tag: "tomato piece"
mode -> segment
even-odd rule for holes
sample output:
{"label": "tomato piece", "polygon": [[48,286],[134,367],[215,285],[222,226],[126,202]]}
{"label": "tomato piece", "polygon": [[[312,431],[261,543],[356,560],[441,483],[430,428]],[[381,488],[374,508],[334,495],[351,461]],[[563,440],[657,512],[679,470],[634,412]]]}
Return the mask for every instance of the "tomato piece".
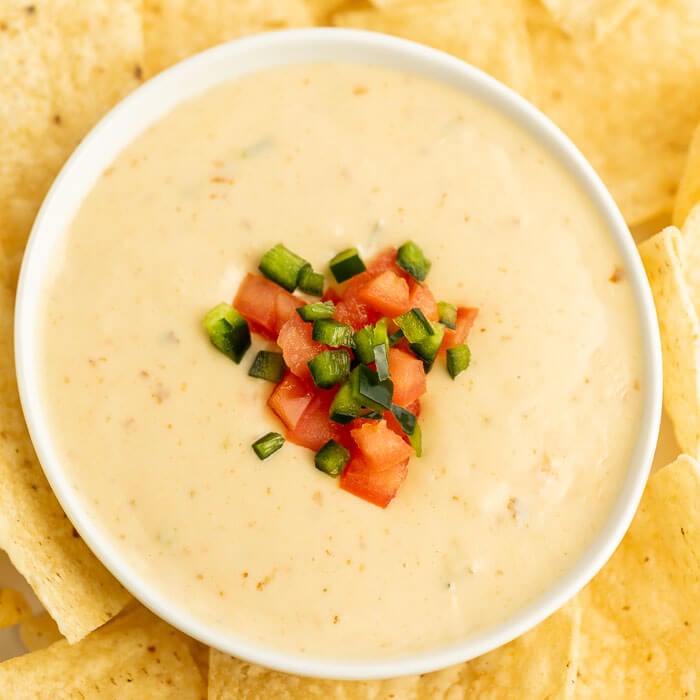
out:
{"label": "tomato piece", "polygon": [[426,375],[423,363],[420,359],[398,348],[394,347],[389,349],[389,371],[394,384],[393,402],[401,406],[406,407],[425,393],[427,389]]}
{"label": "tomato piece", "polygon": [[322,301],[331,301],[336,305],[341,299],[340,295],[334,287],[328,287],[322,297]]}
{"label": "tomato piece", "polygon": [[358,330],[367,325],[376,321],[378,317],[370,312],[367,306],[353,297],[343,300],[336,305],[336,311],[334,315],[335,320],[350,325],[354,330]]}
{"label": "tomato piece", "polygon": [[444,356],[446,349],[466,342],[470,331],[478,315],[479,309],[471,307],[458,307],[457,311],[456,326],[455,330],[445,328],[444,338],[440,350],[440,354]]}
{"label": "tomato piece", "polygon": [[357,445],[363,457],[371,467],[382,470],[387,469],[410,458],[414,453],[414,449],[392,430],[388,426],[385,419],[365,424],[350,431],[351,436]]}
{"label": "tomato piece", "polygon": [[405,479],[408,471],[408,460],[396,464],[386,469],[373,469],[366,460],[359,454],[354,454],[339,479],[339,484],[342,489],[382,508],[386,508],[395,496],[399,488]]}
{"label": "tomato piece", "polygon": [[241,283],[232,304],[249,322],[254,330],[271,339],[275,339],[283,322],[287,320],[296,307],[303,305],[303,301],[288,292],[275,283],[259,275],[248,273]]}
{"label": "tomato piece", "polygon": [[386,270],[360,288],[357,293],[358,299],[380,314],[391,317],[397,316],[409,310],[410,306],[409,287],[407,281],[392,270]]}
{"label": "tomato piece", "polygon": [[394,415],[390,410],[383,411],[383,417],[386,422],[388,427],[395,433],[399,435],[402,439],[406,440],[407,438],[399,422]]}
{"label": "tomato piece", "polygon": [[439,321],[439,314],[437,302],[429,287],[425,283],[421,284],[412,279],[409,282],[409,287],[410,293],[409,300],[411,308],[420,308],[428,319],[435,322]]}
{"label": "tomato piece", "polygon": [[379,253],[370,261],[366,264],[367,270],[370,276],[375,277],[387,270],[391,270],[399,275],[404,276],[405,272],[399,267],[396,261],[398,252],[396,248],[390,247]]}
{"label": "tomato piece", "polygon": [[416,400],[405,406],[406,409],[418,417],[420,417],[421,409],[421,405],[419,400]]}
{"label": "tomato piece", "polygon": [[293,430],[313,398],[313,393],[303,381],[290,372],[287,372],[282,379],[275,387],[268,400],[268,406],[282,421],[288,429]]}
{"label": "tomato piece", "polygon": [[333,439],[343,444],[348,444],[347,432],[341,425],[330,420],[329,415],[330,407],[335,391],[319,391],[314,396],[292,431],[288,434],[288,438],[295,443],[316,451],[320,449],[328,440]]}
{"label": "tomato piece", "polygon": [[308,362],[319,353],[326,349],[326,346],[317,342],[312,339],[313,324],[305,322],[295,312],[292,317],[282,325],[277,338],[277,343],[281,348],[284,360],[293,374],[309,382],[313,381],[308,366]]}
{"label": "tomato piece", "polygon": [[305,305],[305,302],[300,298],[286,292],[286,290],[282,290],[278,294],[275,301],[275,328],[278,334],[283,325],[289,320],[294,317],[300,318],[296,312],[296,309]]}

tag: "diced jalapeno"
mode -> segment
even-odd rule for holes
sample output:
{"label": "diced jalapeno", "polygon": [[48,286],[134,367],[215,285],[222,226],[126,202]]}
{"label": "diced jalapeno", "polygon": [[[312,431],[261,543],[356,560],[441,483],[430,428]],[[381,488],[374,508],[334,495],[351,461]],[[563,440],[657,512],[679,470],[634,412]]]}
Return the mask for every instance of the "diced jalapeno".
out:
{"label": "diced jalapeno", "polygon": [[338,254],[330,261],[329,265],[332,273],[339,284],[366,270],[366,266],[360,257],[356,248],[351,248],[345,250]]}
{"label": "diced jalapeno", "polygon": [[408,241],[398,249],[397,258],[397,264],[417,281],[422,282],[426,278],[431,266],[430,262],[424,255],[420,247],[412,241]]}
{"label": "diced jalapeno", "polygon": [[247,322],[243,316],[228,303],[222,302],[207,313],[203,320],[203,324],[213,345],[236,363],[240,362],[251,344],[250,330]]}
{"label": "diced jalapeno", "polygon": [[253,450],[260,460],[264,460],[276,452],[283,446],[285,439],[281,434],[274,432],[269,432],[254,442],[252,445]]}

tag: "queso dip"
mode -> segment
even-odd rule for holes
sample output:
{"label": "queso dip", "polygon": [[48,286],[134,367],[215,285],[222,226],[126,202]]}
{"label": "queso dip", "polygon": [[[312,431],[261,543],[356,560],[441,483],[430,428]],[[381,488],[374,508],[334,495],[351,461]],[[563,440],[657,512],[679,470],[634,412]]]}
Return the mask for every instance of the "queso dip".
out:
{"label": "queso dip", "polygon": [[[539,142],[488,106],[444,84],[384,69],[357,65],[319,64],[277,68],[222,85],[179,107],[135,140],[101,176],[74,219],[44,291],[42,327],[44,394],[56,443],[74,488],[95,523],[136,572],[164,597],[205,624],[257,644],[321,658],[382,658],[449,644],[497,623],[531,601],[574,565],[604,523],[621,486],[639,426],[641,407],[641,331],[631,289],[606,227],[574,180]],[[422,407],[423,457],[411,459],[407,480],[386,511],[339,490],[336,480],[313,468],[313,452],[289,443],[269,460],[258,461],[250,443],[281,426],[265,404],[273,385],[246,376],[259,342],[238,367],[210,345],[200,321],[212,304],[233,298],[240,281],[272,245],[282,242],[321,270],[340,249],[357,246],[365,258],[412,238],[433,262],[429,283],[437,298],[481,309],[469,339],[473,364],[454,380],[438,366],[430,373]]]}

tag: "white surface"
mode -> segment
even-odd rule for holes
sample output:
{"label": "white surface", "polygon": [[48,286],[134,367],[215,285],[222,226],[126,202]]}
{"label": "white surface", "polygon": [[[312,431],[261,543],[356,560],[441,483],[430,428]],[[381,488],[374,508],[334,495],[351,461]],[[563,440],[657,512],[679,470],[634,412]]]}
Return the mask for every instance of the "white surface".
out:
{"label": "white surface", "polygon": [[[39,457],[59,500],[86,542],[122,583],[149,608],[175,626],[206,643],[253,662],[301,675],[346,678],[388,677],[429,671],[478,656],[527,631],[563,604],[597,572],[613,552],[630,523],[643,491],[655,448],[661,408],[661,363],[658,330],[649,288],[634,243],[619,212],[597,175],[563,134],[530,104],[491,78],[456,59],[425,47],[382,35],[344,30],[316,29],[264,34],[223,45],[179,64],[140,88],[112,111],[82,143],[55,182],[37,218],[26,252],[17,298],[16,331],[17,372],[23,407]],[[40,282],[62,236],[88,190],[121,149],[148,126],[179,103],[219,83],[271,66],[314,61],[338,61],[367,63],[396,68],[445,82],[484,100],[522,125],[573,174],[599,211],[616,242],[630,279],[642,322],[645,358],[645,402],[640,435],[622,492],[600,536],[566,576],[509,621],[459,643],[430,652],[381,661],[347,662],[295,657],[216,633],[189,615],[188,610],[165,605],[147,581],[140,580],[86,517],[62,470],[52,443],[40,398],[33,322],[40,302]]]}

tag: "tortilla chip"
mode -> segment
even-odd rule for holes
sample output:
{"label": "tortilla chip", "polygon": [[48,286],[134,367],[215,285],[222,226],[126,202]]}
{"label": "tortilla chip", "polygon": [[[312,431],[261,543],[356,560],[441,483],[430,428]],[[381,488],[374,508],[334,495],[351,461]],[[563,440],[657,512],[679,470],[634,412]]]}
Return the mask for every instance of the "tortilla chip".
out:
{"label": "tortilla chip", "polygon": [[169,66],[195,53],[230,39],[274,29],[310,26],[314,25],[315,13],[305,0],[249,0],[230,2],[213,2],[209,0],[144,0],[144,33],[146,73],[149,77]]}
{"label": "tortilla chip", "polygon": [[43,649],[62,639],[63,638],[55,622],[46,612],[42,614],[31,618],[21,624],[19,630],[20,638],[27,651],[32,652]]}
{"label": "tortilla chip", "polygon": [[463,697],[499,700],[517,687],[519,700],[540,700],[544,698],[563,698],[577,667],[575,658],[580,620],[579,608],[575,603],[569,605],[528,633],[507,645],[475,660],[433,673],[379,681],[361,682],[308,679],[272,671],[240,661],[213,649],[210,657],[209,700],[261,700],[271,698],[282,700],[302,699],[307,700],[333,698],[337,700],[416,700],[423,698],[450,700]]}
{"label": "tortilla chip", "polygon": [[684,257],[683,258],[684,275],[689,287],[690,296],[695,307],[696,313],[700,313],[700,205],[693,208],[686,217],[682,228]]}
{"label": "tortilla chip", "polygon": [[104,568],[85,545],[60,507],[35,456],[22,415],[15,379],[12,345],[13,295],[0,283],[0,547],[6,551],[16,568],[22,573],[45,607],[58,623],[63,634],[71,641],[76,641],[120,611],[130,596]]}
{"label": "tortilla chip", "polygon": [[700,324],[684,274],[684,245],[680,231],[674,227],[669,227],[640,245],[639,250],[647,273],[654,298],[659,322],[663,357],[664,391],[664,406],[673,423],[677,441],[682,451],[697,456],[700,437]]}
{"label": "tortilla chip", "polygon": [[82,641],[72,646],[65,640],[59,641],[44,649],[0,663],[0,697],[16,700],[54,700],[58,698],[100,698],[106,700],[155,699],[199,700],[205,696],[205,683],[190,652],[190,640],[144,609],[123,616],[91,634]]}
{"label": "tortilla chip", "polygon": [[305,0],[306,5],[308,6],[310,10],[315,23],[320,24],[329,24],[332,13],[340,9],[347,4],[346,0]]}
{"label": "tortilla chip", "polygon": [[681,229],[691,209],[700,202],[700,126],[698,126],[693,135],[687,155],[683,172],[678,188],[673,211],[673,224]]}
{"label": "tortilla chip", "polygon": [[700,493],[700,471],[696,461],[686,456],[681,457],[651,477],[641,505],[629,532],[611,560],[585,590],[581,627],[582,639],[576,698],[616,698],[635,699],[696,697],[700,667]]}
{"label": "tortilla chip", "polygon": [[0,629],[17,624],[27,619],[31,618],[31,610],[29,605],[23,596],[17,591],[10,589],[0,589]]}
{"label": "tortilla chip", "polygon": [[566,32],[572,35],[585,35],[597,41],[602,40],[622,22],[632,10],[636,9],[642,0],[539,0],[548,9],[556,23]]}
{"label": "tortilla chip", "polygon": [[567,36],[541,6],[530,0],[529,23],[540,107],[570,136],[597,170],[617,201],[628,223],[635,224],[671,209],[694,127],[700,120],[700,53],[696,49],[700,41],[700,4],[695,0],[669,0],[663,3],[643,2],[603,41],[597,42],[590,38]]}
{"label": "tortilla chip", "polygon": [[332,19],[336,26],[378,31],[421,42],[452,54],[484,70],[524,95],[531,95],[533,91],[533,73],[524,14],[520,0],[505,0],[497,3],[486,0],[411,0],[384,9],[354,10],[335,14]]}
{"label": "tortilla chip", "polygon": [[38,208],[52,181],[67,158],[90,128],[124,95],[139,84],[142,73],[141,1],[137,0],[36,0],[32,4],[0,0],[0,180],[0,241],[10,259],[11,271],[16,272],[23,247]]}

